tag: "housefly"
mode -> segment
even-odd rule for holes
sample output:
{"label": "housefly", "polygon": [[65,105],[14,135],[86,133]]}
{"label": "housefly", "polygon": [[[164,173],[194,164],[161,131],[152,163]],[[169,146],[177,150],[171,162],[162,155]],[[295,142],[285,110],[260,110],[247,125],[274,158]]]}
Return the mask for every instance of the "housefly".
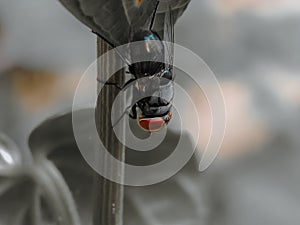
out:
{"label": "housefly", "polygon": [[[88,1],[78,0],[60,0],[74,15],[93,30],[93,32],[105,40],[114,48],[120,45],[139,41],[143,41],[143,47],[135,48],[130,48],[127,56],[121,54],[123,59],[127,63],[129,72],[133,77],[120,88],[122,89],[128,85],[132,84],[133,92],[133,98],[129,114],[130,117],[137,120],[138,125],[145,130],[151,132],[158,131],[168,124],[172,117],[171,109],[174,92],[173,88],[174,82],[173,62],[174,44],[174,22],[183,12],[188,4],[189,0],[164,1],[152,0],[121,0],[122,4],[117,4],[116,0],[92,0]],[[148,61],[137,62],[140,55],[147,56]],[[159,4],[162,4],[163,13],[159,12],[159,18],[156,18]],[[149,96],[135,101],[135,96],[145,96]],[[154,29],[158,25],[160,30],[156,32]],[[108,85],[114,83],[104,82]],[[172,14],[173,7],[175,14]],[[131,61],[138,63],[129,63]]]}
{"label": "housefly", "polygon": [[[135,77],[128,82],[136,81],[133,87],[133,101],[135,101],[135,96],[148,96],[132,103],[130,114],[130,117],[137,120],[139,126],[147,131],[153,132],[158,131],[168,124],[172,117],[172,112],[171,112],[173,96],[174,96],[174,76],[172,63],[173,61],[173,54],[174,32],[172,18],[172,12],[169,7],[165,14],[164,28],[163,35],[163,40],[159,35],[159,34],[151,29],[139,29],[133,32],[131,36],[131,42],[143,41],[143,45],[133,46],[130,50],[130,54],[132,61],[138,61],[138,58],[142,55],[146,56],[147,59],[151,59],[154,61],[145,61],[134,63],[129,65],[129,72]],[[151,25],[152,28],[153,21]]]}

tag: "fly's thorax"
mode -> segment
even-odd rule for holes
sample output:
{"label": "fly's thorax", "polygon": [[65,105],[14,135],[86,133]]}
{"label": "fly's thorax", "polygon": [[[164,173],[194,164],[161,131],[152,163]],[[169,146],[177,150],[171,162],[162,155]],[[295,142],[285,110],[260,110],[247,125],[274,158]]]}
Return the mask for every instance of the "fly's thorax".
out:
{"label": "fly's thorax", "polygon": [[160,38],[157,33],[150,30],[138,30],[132,34],[131,38],[131,42],[136,42],[130,46],[130,55],[132,62],[136,62],[130,65],[129,69],[131,73],[138,77],[142,77],[146,75],[150,76],[159,73],[164,67],[164,46]]}

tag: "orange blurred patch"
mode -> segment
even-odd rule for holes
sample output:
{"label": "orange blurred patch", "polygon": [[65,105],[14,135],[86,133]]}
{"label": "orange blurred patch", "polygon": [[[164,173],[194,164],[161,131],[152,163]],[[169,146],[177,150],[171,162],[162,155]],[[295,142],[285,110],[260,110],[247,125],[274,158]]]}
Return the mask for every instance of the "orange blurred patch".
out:
{"label": "orange blurred patch", "polygon": [[267,131],[264,123],[260,119],[256,117],[255,113],[255,109],[252,104],[250,91],[240,84],[232,82],[229,82],[222,85],[225,100],[227,115],[227,124],[226,131],[223,144],[221,150],[221,154],[227,156],[231,156],[247,152],[252,151],[267,140]]}
{"label": "orange blurred patch", "polygon": [[[255,114],[255,108],[253,108],[251,97],[251,92],[245,87],[243,85],[236,82],[223,82],[221,85],[224,96],[226,108],[226,127],[224,139],[220,152],[220,156],[227,157],[231,157],[240,155],[250,151],[252,151],[265,142],[268,138],[268,132],[265,125]],[[194,102],[200,114],[199,116],[200,124],[200,137],[198,141],[198,145],[200,150],[205,148],[209,140],[212,127],[213,118],[212,117],[208,102],[204,94],[198,89],[196,90],[192,90],[191,95],[193,99],[197,99],[197,102]],[[187,126],[189,126],[190,131],[194,125],[194,118],[190,118],[188,114],[189,108],[185,116],[189,118]]]}
{"label": "orange blurred patch", "polygon": [[36,111],[50,105],[59,97],[59,92],[55,91],[55,87],[58,81],[58,76],[54,73],[43,71],[36,71],[24,68],[19,67],[15,67],[9,71],[12,77],[13,89],[17,97],[20,101],[23,107],[27,110],[32,111]]}

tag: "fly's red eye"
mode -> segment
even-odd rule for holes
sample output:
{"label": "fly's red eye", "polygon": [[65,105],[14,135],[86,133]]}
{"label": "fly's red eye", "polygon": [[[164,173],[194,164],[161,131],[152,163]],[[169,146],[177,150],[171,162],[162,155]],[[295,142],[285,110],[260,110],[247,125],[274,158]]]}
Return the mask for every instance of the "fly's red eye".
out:
{"label": "fly's red eye", "polygon": [[138,124],[139,122],[140,127],[147,131],[154,132],[161,130],[164,126],[165,125],[165,121],[161,118],[141,118],[143,119],[139,119]]}

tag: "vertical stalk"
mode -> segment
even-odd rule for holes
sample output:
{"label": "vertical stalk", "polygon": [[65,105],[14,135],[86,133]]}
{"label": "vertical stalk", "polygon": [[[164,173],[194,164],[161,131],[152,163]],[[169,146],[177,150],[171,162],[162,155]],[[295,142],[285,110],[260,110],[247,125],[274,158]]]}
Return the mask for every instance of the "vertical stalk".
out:
{"label": "vertical stalk", "polygon": [[[93,225],[122,225],[123,223],[122,219],[123,215],[123,186],[97,175],[95,178],[95,199]],[[124,160],[125,148],[118,140],[113,130],[111,122],[111,110],[113,102],[119,91],[119,89],[111,85],[106,85],[101,91],[101,93],[98,97],[96,116],[97,127],[99,136],[109,153],[118,160],[123,162]],[[106,57],[104,61],[98,62],[98,79],[104,81],[106,80],[106,76],[110,75],[114,64],[114,58]],[[123,177],[124,175],[124,171],[123,167],[117,168],[113,168],[110,162],[104,158],[98,160],[100,164],[106,171],[115,171],[117,175]],[[111,47],[102,39],[98,37],[97,42],[97,51],[98,57],[111,49]],[[124,71],[122,70],[113,75],[115,75],[112,81],[122,84],[124,80]],[[122,104],[116,107],[122,109]]]}

